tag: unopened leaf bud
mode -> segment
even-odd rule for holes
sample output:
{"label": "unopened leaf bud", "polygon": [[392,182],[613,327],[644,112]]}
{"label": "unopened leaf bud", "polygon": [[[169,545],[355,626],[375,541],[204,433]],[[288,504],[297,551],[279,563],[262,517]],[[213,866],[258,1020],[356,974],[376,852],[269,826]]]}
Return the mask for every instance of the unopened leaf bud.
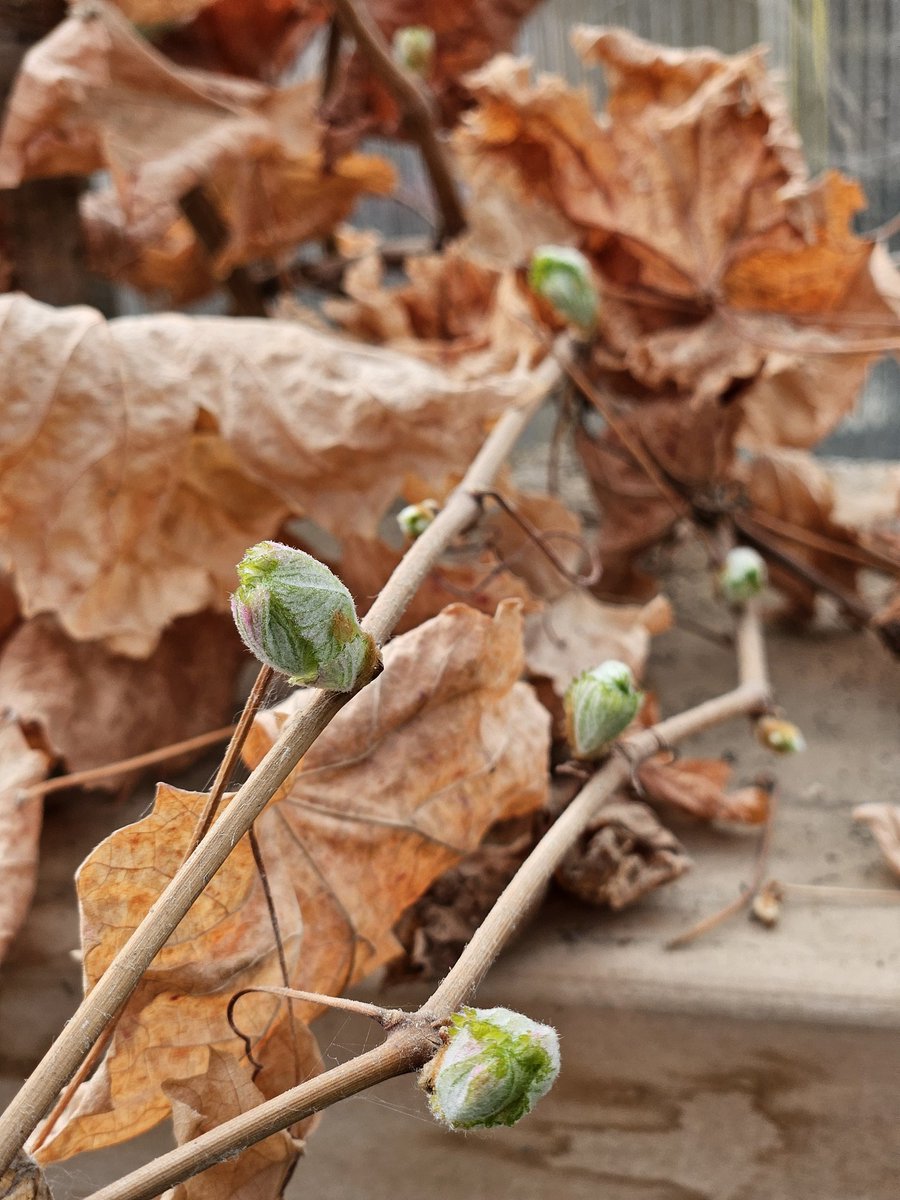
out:
{"label": "unopened leaf bud", "polygon": [[799,753],[806,749],[806,741],[800,729],[791,722],[775,717],[761,717],[756,724],[756,735],[759,742],[768,749],[779,754]]}
{"label": "unopened leaf bud", "polygon": [[432,499],[428,499],[416,504],[412,504],[405,507],[397,514],[397,522],[404,535],[411,540],[417,539],[433,521],[440,509],[439,503]]}
{"label": "unopened leaf bud", "polygon": [[559,1040],[553,1028],[505,1008],[478,1009],[466,1007],[452,1017],[445,1044],[423,1073],[420,1082],[428,1093],[430,1106],[435,1116],[455,1131],[513,1125],[526,1115],[555,1082],[560,1068]]}
{"label": "unopened leaf bud", "polygon": [[395,60],[408,70],[422,77],[429,75],[433,66],[435,50],[435,33],[430,27],[423,25],[413,25],[401,28],[396,31],[393,38],[393,51]]}
{"label": "unopened leaf bud", "polygon": [[767,583],[767,569],[764,559],[752,547],[738,546],[729,551],[719,575],[719,583],[721,591],[727,601],[732,604],[741,604],[762,593]]}
{"label": "unopened leaf bud", "polygon": [[272,541],[264,541],[249,549],[236,569],[241,583],[231,598],[232,612],[239,632],[248,649],[261,661],[288,676],[293,685],[310,685],[333,691],[351,691],[363,674],[372,670],[378,660],[378,651],[371,636],[360,629],[351,593],[328,567],[303,551]]}
{"label": "unopened leaf bud", "polygon": [[578,250],[570,247],[547,245],[537,248],[531,261],[528,278],[531,289],[550,304],[560,316],[586,331],[591,331],[596,323],[598,295],[591,266],[586,257]]}
{"label": "unopened leaf bud", "polygon": [[571,682],[564,698],[567,735],[570,747],[578,759],[595,759],[601,757],[611,743],[631,722],[639,709],[644,695],[636,688],[631,670],[624,662],[609,660],[596,668],[583,673]]}

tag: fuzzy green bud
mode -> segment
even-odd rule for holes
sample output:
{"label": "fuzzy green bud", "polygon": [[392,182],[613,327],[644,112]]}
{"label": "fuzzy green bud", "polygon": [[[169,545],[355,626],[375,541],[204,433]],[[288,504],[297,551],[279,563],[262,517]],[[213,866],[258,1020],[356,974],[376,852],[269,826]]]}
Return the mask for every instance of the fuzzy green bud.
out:
{"label": "fuzzy green bud", "polygon": [[739,546],[729,550],[718,578],[721,591],[727,601],[732,604],[741,604],[762,593],[767,583],[767,569],[764,559],[751,547]]}
{"label": "fuzzy green bud", "polygon": [[466,1007],[452,1017],[445,1044],[423,1073],[420,1082],[428,1093],[430,1106],[435,1116],[455,1131],[513,1125],[526,1115],[555,1082],[560,1068],[559,1042],[555,1029],[505,1008],[478,1009]]}
{"label": "fuzzy green bud", "polygon": [[596,759],[602,756],[614,739],[630,724],[637,712],[643,699],[643,693],[636,688],[631,670],[624,662],[609,660],[596,668],[583,673],[571,682],[564,698],[567,735],[570,747],[578,759]]}
{"label": "fuzzy green bud", "polygon": [[432,499],[427,499],[418,504],[406,505],[397,515],[397,522],[404,535],[410,540],[416,540],[433,521],[440,509],[438,502]]}
{"label": "fuzzy green bud", "polygon": [[545,245],[535,251],[530,264],[528,279],[530,288],[549,303],[561,317],[588,332],[595,327],[598,302],[598,295],[590,263],[579,250],[569,247]]}
{"label": "fuzzy green bud", "polygon": [[393,52],[395,60],[406,69],[419,76],[427,76],[431,71],[433,65],[435,50],[435,33],[430,27],[422,25],[414,25],[401,28],[396,31],[393,38]]}
{"label": "fuzzy green bud", "polygon": [[775,717],[761,717],[756,724],[756,736],[761,745],[777,754],[789,754],[803,752],[806,748],[806,741],[800,729],[791,722]]}
{"label": "fuzzy green bud", "polygon": [[359,627],[351,593],[330,569],[307,553],[276,542],[264,541],[249,549],[236,569],[241,583],[231,599],[233,617],[243,641],[256,658],[289,677],[293,685],[310,685],[333,691],[350,691],[365,672],[371,671],[379,657],[372,637]]}

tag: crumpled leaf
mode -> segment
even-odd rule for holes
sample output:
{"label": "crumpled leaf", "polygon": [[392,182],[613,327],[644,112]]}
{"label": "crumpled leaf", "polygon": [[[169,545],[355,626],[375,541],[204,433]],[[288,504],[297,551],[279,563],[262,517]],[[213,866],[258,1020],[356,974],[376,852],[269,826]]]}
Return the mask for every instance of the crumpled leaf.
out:
{"label": "crumpled leaf", "polygon": [[274,534],[289,511],[307,514],[329,531],[373,537],[381,517],[409,483],[422,479],[438,490],[460,474],[484,438],[485,426],[521,393],[528,371],[489,375],[473,383],[456,381],[452,373],[386,349],[362,347],[294,323],[166,314],[109,321],[87,308],[53,309],[21,296],[0,297],[0,477],[0,556],[12,565],[24,614],[52,611],[74,638],[105,639],[113,650],[135,656],[147,655],[172,617],[224,604],[235,583],[234,566],[247,546]]}
{"label": "crumpled leaf", "polygon": [[450,365],[473,380],[486,371],[511,370],[518,364],[535,363],[545,352],[525,322],[528,306],[511,271],[500,272],[478,263],[452,244],[439,254],[409,256],[404,263],[406,282],[391,287],[384,284],[384,263],[376,247],[350,266],[344,274],[343,287],[350,299],[325,301],[324,311],[345,331],[358,339],[392,347],[436,364]]}
{"label": "crumpled leaf", "polygon": [[656,888],[677,878],[690,868],[691,862],[677,838],[661,824],[651,808],[642,803],[615,801],[603,806],[575,847],[568,853],[555,874],[556,883],[588,903],[608,906],[615,911],[623,909]]}
{"label": "crumpled leaf", "polygon": [[[387,645],[384,672],[340,712],[255,824],[279,920],[292,987],[337,994],[401,951],[392,926],[437,876],[476,847],[488,826],[539,807],[547,793],[548,718],[528,685],[517,682],[522,663],[520,612],[516,602],[502,604],[493,620],[459,605]],[[128,1138],[162,1120],[169,1108],[162,1084],[204,1074],[211,1049],[241,1052],[224,1017],[228,998],[240,988],[281,983],[266,906],[248,842],[244,837],[156,959],[119,1020],[110,1049],[94,1076],[81,1087],[39,1152],[46,1162]],[[86,984],[96,979],[182,862],[205,797],[161,786],[153,815],[112,835],[89,856],[78,875]],[[276,998],[255,993],[242,998],[234,1012],[240,1027],[265,1049],[284,1032]],[[299,692],[257,718],[245,751],[251,765],[260,760],[304,695]]]}
{"label": "crumpled leaf", "polygon": [[[209,1065],[206,1071],[192,1078],[166,1083],[163,1088],[171,1103],[173,1129],[178,1146],[249,1110],[269,1098],[253,1082],[249,1067],[230,1054],[213,1049],[209,1055]],[[229,1158],[165,1193],[167,1200],[219,1200],[226,1196],[233,1200],[268,1200],[272,1197],[280,1197],[293,1172],[304,1145],[302,1138],[284,1130],[252,1146],[238,1156]],[[302,1028],[308,1058],[303,1076],[308,1079],[323,1068],[312,1034]]]}
{"label": "crumpled leaf", "polygon": [[390,981],[415,977],[431,980],[444,977],[535,843],[534,818],[527,817],[508,823],[499,831],[493,831],[483,843],[456,866],[443,873],[420,899],[405,912],[395,927],[395,932],[406,953],[390,965]]}
{"label": "crumpled leaf", "polygon": [[[211,286],[237,264],[291,249],[304,239],[324,235],[346,217],[361,192],[388,193],[394,185],[393,169],[381,158],[353,154],[326,161],[322,145],[324,128],[315,116],[319,93],[315,80],[280,90],[247,81],[177,68],[140,39],[115,8],[101,0],[80,7],[26,55],[14,87],[0,145],[0,186],[14,186],[26,179],[109,170],[120,212],[118,245],[112,201],[106,201],[104,239],[116,247],[113,263],[132,260],[131,279],[141,281],[140,259],[162,241],[187,234],[178,203],[184,194],[201,185],[217,208],[229,235],[212,265]],[[179,292],[179,279],[173,275],[172,291]]]}
{"label": "crumpled leaf", "polygon": [[45,752],[29,743],[14,718],[6,717],[0,724],[0,876],[4,880],[0,895],[0,960],[4,956],[11,941],[27,914],[35,888],[43,805],[40,797],[23,800],[19,794],[23,789],[42,780],[46,775],[50,760]]}
{"label": "crumpled leaf", "polygon": [[[602,298],[588,372],[620,426],[642,443],[671,489],[702,511],[716,513],[733,500],[736,445],[810,447],[830,431],[854,404],[870,362],[899,330],[890,295],[899,293],[897,270],[852,230],[851,219],[865,203],[858,184],[833,173],[810,183],[785,101],[773,84],[759,49],[729,57],[710,50],[674,51],[647,43],[625,31],[579,28],[572,36],[579,54],[603,66],[610,84],[607,111],[595,116],[584,92],[546,74],[532,83],[526,62],[501,55],[466,79],[478,102],[455,135],[456,150],[472,188],[473,229],[465,241],[465,254],[496,269],[521,265],[533,246],[527,238],[503,238],[501,213],[510,212],[541,239],[578,247],[592,261]],[[603,595],[647,596],[656,585],[641,573],[635,557],[669,534],[677,515],[607,426],[586,457],[602,506]]]}
{"label": "crumpled leaf", "polygon": [[0,1199],[5,1200],[52,1200],[50,1189],[40,1168],[30,1156],[21,1150],[8,1169],[0,1177]]}
{"label": "crumpled leaf", "polygon": [[[234,708],[234,677],[243,654],[229,618],[205,613],[174,622],[149,660],[140,662],[110,654],[102,644],[71,641],[51,617],[39,617],[20,625],[5,644],[0,661],[0,709],[8,715],[0,728],[0,872],[5,883],[0,901],[0,959],[27,914],[36,879],[43,798],[19,799],[20,790],[43,779],[54,764],[73,772],[97,767],[206,732],[228,722]],[[117,775],[97,781],[93,787],[116,790],[135,776]]]}
{"label": "crumpled leaf", "polygon": [[900,805],[878,802],[873,802],[857,806],[852,810],[854,819],[867,825],[871,831],[889,866],[900,877]]}
{"label": "crumpled leaf", "polygon": [[[748,497],[752,505],[749,516],[763,522],[766,536],[800,562],[808,564],[828,576],[840,589],[856,594],[859,569],[858,563],[822,548],[803,544],[804,534],[827,538],[839,548],[854,549],[859,545],[859,536],[856,531],[834,520],[832,516],[835,505],[834,489],[826,471],[811,457],[800,451],[774,451],[755,455],[744,467]],[[790,602],[792,614],[798,617],[811,617],[815,604],[815,588],[775,562],[770,567],[771,579]],[[801,540],[779,536],[781,530],[797,533]]]}
{"label": "crumpled leaf", "polygon": [[653,757],[638,768],[637,775],[642,791],[650,800],[670,804],[696,817],[707,820],[723,820],[749,824],[763,824],[768,816],[770,799],[768,791],[761,786],[749,786],[730,791],[725,790],[733,769],[725,760],[679,758],[672,761]]}
{"label": "crumpled leaf", "polygon": [[644,606],[603,604],[582,589],[570,589],[541,612],[529,616],[526,621],[525,645],[526,661],[530,676],[549,680],[557,697],[562,697],[574,677],[609,659],[616,659],[626,663],[639,680],[643,674],[652,638],[668,629],[673,622],[671,606],[664,596],[658,596]]}
{"label": "crumpled leaf", "polygon": [[[73,772],[91,769],[204,733],[226,723],[235,708],[234,680],[244,656],[230,618],[217,614],[202,613],[174,622],[165,632],[153,656],[143,662],[110,653],[105,646],[70,639],[50,616],[37,617],[19,626],[0,655],[0,706],[13,713],[53,760]],[[120,775],[96,782],[101,789],[119,790],[129,777]]]}

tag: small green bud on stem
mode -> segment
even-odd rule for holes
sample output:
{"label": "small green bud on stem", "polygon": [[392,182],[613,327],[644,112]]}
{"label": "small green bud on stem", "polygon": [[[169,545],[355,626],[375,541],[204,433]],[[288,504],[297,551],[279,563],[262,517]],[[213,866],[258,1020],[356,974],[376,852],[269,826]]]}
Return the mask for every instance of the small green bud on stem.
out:
{"label": "small green bud on stem", "polygon": [[561,317],[577,326],[584,332],[591,332],[595,327],[599,300],[591,266],[586,257],[579,250],[569,247],[546,245],[538,248],[532,257],[528,278],[530,288],[550,304]]}
{"label": "small green bud on stem", "polygon": [[718,577],[720,589],[726,600],[731,604],[739,605],[762,593],[767,583],[767,568],[764,560],[752,547],[738,546],[729,551]]}
{"label": "small green bud on stem", "polygon": [[417,539],[433,521],[440,509],[438,502],[432,499],[426,499],[420,503],[405,506],[397,515],[397,522],[404,535],[411,541]]}
{"label": "small green bud on stem", "polygon": [[401,28],[396,31],[393,38],[393,51],[395,60],[402,66],[411,72],[422,77],[427,77],[431,72],[433,66],[435,51],[435,33],[430,27],[423,25],[413,25]]}
{"label": "small green bud on stem", "polygon": [[803,752],[806,748],[806,741],[800,729],[791,722],[775,717],[767,716],[759,719],[756,724],[756,736],[761,745],[778,754],[787,754]]}
{"label": "small green bud on stem", "polygon": [[631,670],[624,662],[609,660],[596,668],[583,673],[571,682],[564,698],[567,735],[571,750],[577,758],[590,760],[602,757],[613,740],[630,724],[637,712],[643,699],[643,693],[636,688]]}
{"label": "small green bud on stem", "polygon": [[378,651],[371,636],[360,629],[351,593],[329,568],[305,552],[276,542],[264,541],[249,549],[236,569],[241,583],[231,598],[232,614],[242,639],[255,658],[288,676],[294,685],[309,685],[335,691],[349,691],[378,664]]}
{"label": "small green bud on stem", "polygon": [[420,1085],[428,1092],[430,1106],[435,1116],[455,1131],[514,1125],[549,1091],[558,1076],[560,1064],[558,1036],[553,1028],[505,1008],[478,1009],[466,1007],[452,1017],[445,1044],[420,1076]]}

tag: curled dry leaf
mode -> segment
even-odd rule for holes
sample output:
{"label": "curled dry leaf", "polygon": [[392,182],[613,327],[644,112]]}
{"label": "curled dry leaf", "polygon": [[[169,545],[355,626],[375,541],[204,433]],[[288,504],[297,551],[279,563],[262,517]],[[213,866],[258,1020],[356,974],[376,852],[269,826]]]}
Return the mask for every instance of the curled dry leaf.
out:
{"label": "curled dry leaf", "polygon": [[[190,238],[179,209],[179,198],[198,186],[205,188],[224,221],[229,235],[212,267],[208,288],[237,264],[292,249],[302,240],[325,234],[346,217],[360,193],[389,193],[394,183],[393,169],[381,158],[351,154],[327,162],[322,147],[323,127],[315,115],[319,92],[315,81],[279,90],[246,81],[178,68],[143,41],[115,8],[101,0],[91,0],[27,54],[12,94],[0,146],[0,184],[9,187],[31,178],[109,170],[119,210],[108,199],[103,206],[103,232],[93,236],[96,261],[98,245],[111,254],[109,264],[138,285],[161,275],[164,260],[172,272],[168,291],[185,296],[198,284],[196,260],[191,260],[191,287],[178,278],[177,267],[187,267],[183,247],[164,255],[158,244],[178,245]],[[96,207],[89,203],[85,211],[89,221]],[[141,262],[148,253],[152,267]]]}
{"label": "curled dry leaf", "polygon": [[589,903],[608,906],[615,911],[621,910],[656,888],[677,878],[690,868],[690,859],[675,836],[663,826],[650,808],[638,802],[615,801],[603,806],[575,847],[569,852],[556,872],[555,879],[563,888]]}
{"label": "curled dry leaf", "polygon": [[52,1200],[50,1189],[38,1164],[24,1151],[20,1151],[10,1166],[0,1177],[0,1200]]}
{"label": "curled dry leaf", "polygon": [[[0,871],[5,882],[0,901],[0,958],[26,915],[35,883],[43,801],[38,795],[22,799],[19,791],[43,779],[52,764],[72,771],[90,769],[208,731],[227,722],[234,708],[234,676],[243,654],[230,620],[220,615],[200,614],[173,623],[150,660],[139,662],[111,654],[103,645],[70,640],[51,617],[40,617],[20,625],[6,643],[0,660],[0,708],[9,715],[0,729]],[[120,775],[97,782],[97,788],[120,788],[128,779]]]}
{"label": "curled dry leaf", "polygon": [[670,804],[698,818],[709,820],[715,819],[750,824],[762,824],[767,820],[770,800],[768,790],[759,786],[748,786],[727,792],[726,786],[732,773],[730,765],[722,760],[700,759],[677,759],[671,761],[654,757],[638,767],[637,777],[643,791],[650,800]]}
{"label": "curled dry leaf", "polygon": [[0,876],[3,880],[3,887],[0,891],[0,960],[28,912],[35,887],[42,813],[42,800],[38,796],[22,800],[21,791],[44,778],[50,762],[49,756],[41,749],[31,745],[14,718],[6,716],[0,724]]}
{"label": "curled dry leaf", "polygon": [[887,803],[875,802],[854,807],[853,812],[854,819],[867,825],[874,836],[887,862],[896,875],[900,876],[900,806]]}
{"label": "curled dry leaf", "polygon": [[[522,667],[521,618],[516,602],[502,604],[493,620],[459,604],[388,645],[383,674],[350,701],[315,744],[255,825],[281,929],[292,986],[336,995],[400,951],[393,928],[400,916],[444,871],[477,846],[486,829],[498,821],[537,809],[547,797],[548,718],[528,685],[517,682]],[[241,988],[281,983],[262,887],[247,839],[242,839],[145,976],[120,1018],[110,1048],[94,1076],[79,1091],[39,1150],[49,1161],[129,1138],[167,1115],[166,1081],[192,1079],[207,1070],[210,1048],[240,1052],[225,1016],[228,998]],[[88,988],[129,935],[182,862],[205,797],[161,786],[153,815],[114,834],[93,851],[79,872],[85,967]],[[255,993],[241,998],[235,1017],[277,1069],[287,1056],[266,1054],[274,1039],[284,1038],[283,1011],[274,997]],[[302,692],[258,717],[245,751],[251,765],[260,761],[287,719],[306,698]]]}
{"label": "curled dry leaf", "polygon": [[[164,1084],[164,1090],[172,1106],[172,1125],[177,1143],[181,1145],[270,1098],[252,1081],[250,1068],[231,1054],[211,1049],[207,1070],[194,1077]],[[167,1200],[219,1200],[223,1197],[260,1200],[280,1197],[293,1172],[304,1145],[302,1138],[284,1130],[186,1181],[166,1194]],[[308,1056],[303,1077],[307,1079],[321,1070],[321,1062],[311,1033],[301,1029]]]}
{"label": "curled dry leaf", "polygon": [[642,677],[652,638],[672,625],[671,605],[665,597],[659,596],[644,606],[603,604],[581,589],[571,589],[543,610],[527,617],[525,640],[526,662],[530,676],[549,680],[557,697],[562,697],[574,677],[609,659],[617,659],[628,664],[636,678]]}
{"label": "curled dry leaf", "polygon": [[294,323],[173,315],[106,320],[90,308],[53,309],[21,296],[0,297],[0,378],[0,553],[15,564],[15,581],[25,615],[52,611],[74,638],[105,639],[116,652],[146,656],[172,617],[223,605],[235,582],[234,568],[247,546],[274,534],[288,512],[304,513],[335,534],[352,527],[359,536],[374,536],[381,517],[409,483],[421,479],[437,490],[461,472],[479,446],[487,424],[517,397],[528,374],[524,369],[461,383],[451,373],[387,349],[362,347]]}

